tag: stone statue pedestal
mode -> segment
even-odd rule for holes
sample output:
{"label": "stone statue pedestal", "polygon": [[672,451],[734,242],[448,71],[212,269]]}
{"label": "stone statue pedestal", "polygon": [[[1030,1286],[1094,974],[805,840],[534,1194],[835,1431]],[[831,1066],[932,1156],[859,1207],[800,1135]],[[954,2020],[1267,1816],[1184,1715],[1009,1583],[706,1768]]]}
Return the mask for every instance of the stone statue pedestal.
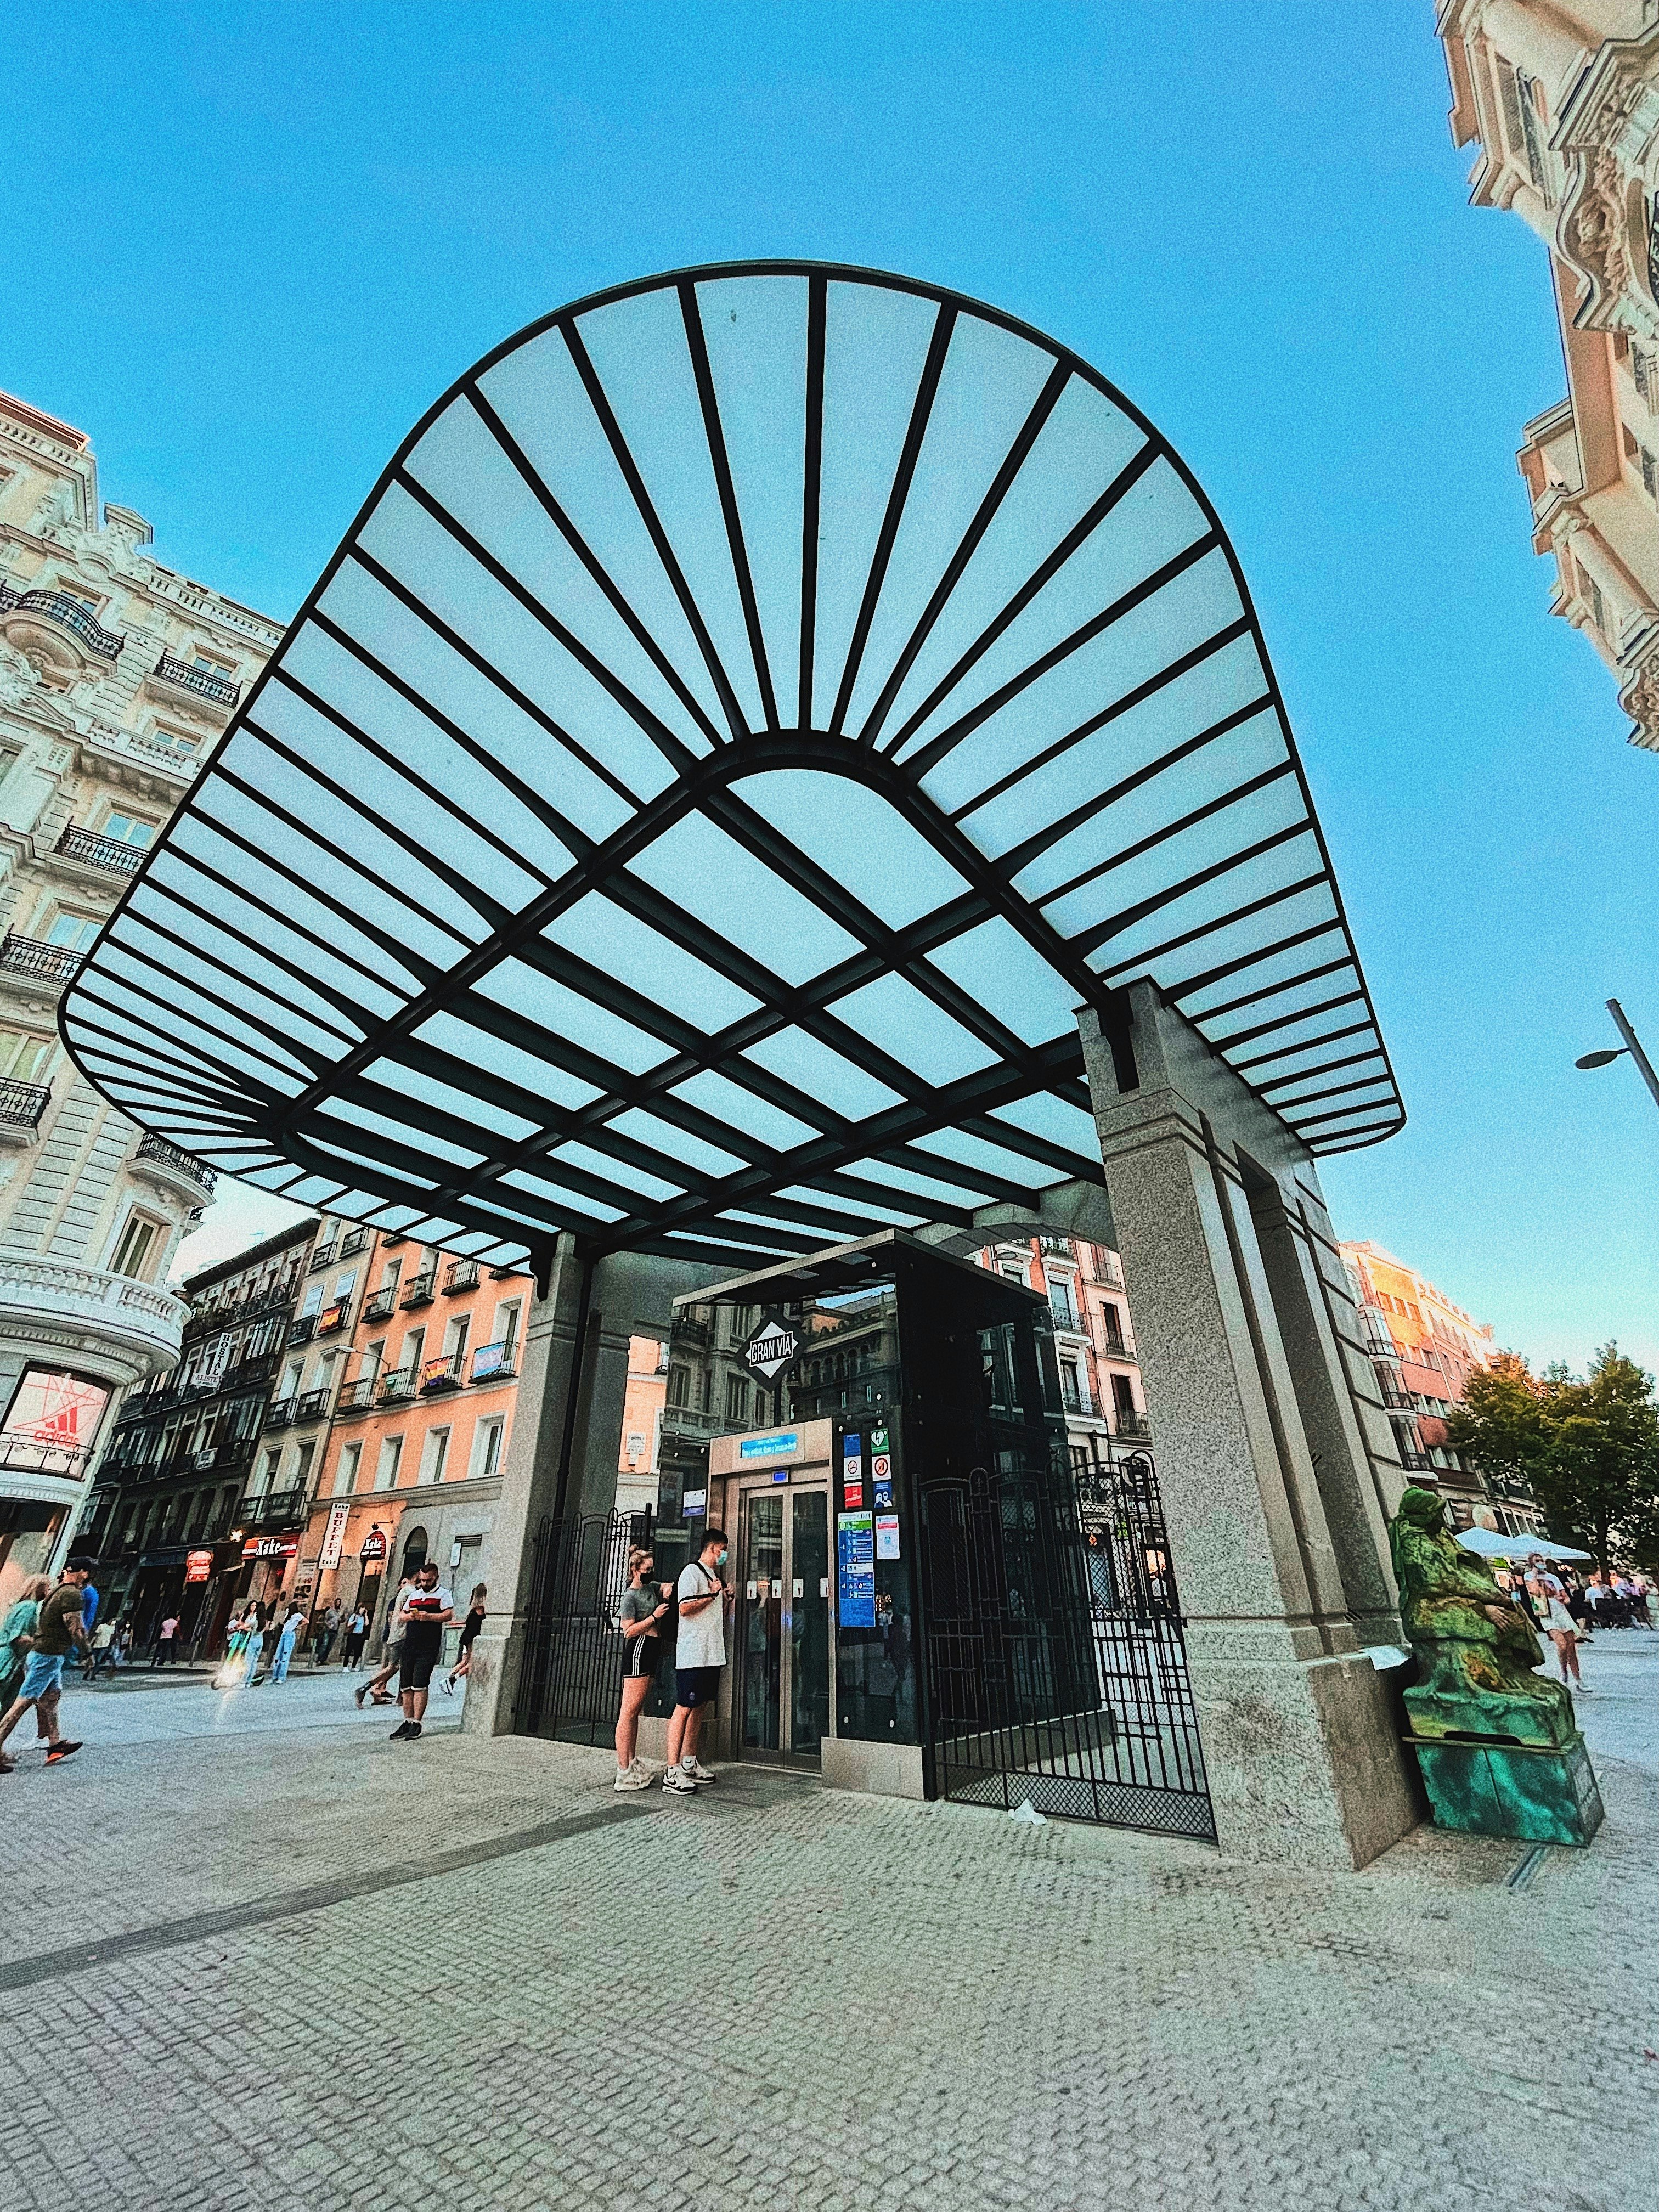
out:
{"label": "stone statue pedestal", "polygon": [[1545,1747],[1486,1738],[1407,1738],[1418,1758],[1437,1826],[1464,1832],[1581,1846],[1588,1844],[1601,1823],[1603,1807],[1582,1735],[1575,1729],[1569,1743]]}

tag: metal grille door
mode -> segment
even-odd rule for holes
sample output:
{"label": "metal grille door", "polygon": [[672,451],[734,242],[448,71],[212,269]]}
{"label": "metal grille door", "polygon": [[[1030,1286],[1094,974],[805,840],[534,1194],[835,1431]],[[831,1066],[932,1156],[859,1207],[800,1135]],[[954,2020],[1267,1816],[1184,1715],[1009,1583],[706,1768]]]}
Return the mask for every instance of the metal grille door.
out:
{"label": "metal grille door", "polygon": [[1212,1840],[1215,1833],[1187,1669],[1182,1626],[1152,1459],[1143,1450],[1115,1462],[1091,1443],[1073,1451],[1069,1474],[997,1474],[979,1468],[968,1481],[923,1488],[925,1636],[937,1787],[952,1800],[1011,1808],[1028,1799],[1042,1813]]}
{"label": "metal grille door", "polygon": [[560,1522],[544,1521],[537,1535],[526,1656],[514,1703],[514,1724],[519,1732],[556,1735],[564,1741],[598,1746],[611,1741],[618,1718],[624,1649],[618,1610],[628,1580],[627,1560],[630,1542],[650,1543],[649,1522],[614,1512]]}

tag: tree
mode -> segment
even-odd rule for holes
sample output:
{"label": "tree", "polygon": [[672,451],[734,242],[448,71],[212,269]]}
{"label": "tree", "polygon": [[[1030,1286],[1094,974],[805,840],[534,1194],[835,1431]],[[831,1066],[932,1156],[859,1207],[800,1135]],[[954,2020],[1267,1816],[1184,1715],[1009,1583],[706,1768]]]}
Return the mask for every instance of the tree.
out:
{"label": "tree", "polygon": [[1602,1571],[1638,1558],[1650,1560],[1659,1542],[1659,1408],[1655,1406],[1653,1378],[1608,1343],[1597,1351],[1586,1379],[1550,1377],[1542,1388],[1549,1446],[1532,1485],[1552,1533],[1591,1551]]}
{"label": "tree", "polygon": [[1507,1487],[1532,1487],[1548,1453],[1550,1443],[1546,1387],[1533,1375],[1523,1355],[1508,1351],[1498,1353],[1488,1367],[1475,1369],[1468,1378],[1461,1402],[1452,1407],[1446,1422],[1448,1443],[1485,1474]]}

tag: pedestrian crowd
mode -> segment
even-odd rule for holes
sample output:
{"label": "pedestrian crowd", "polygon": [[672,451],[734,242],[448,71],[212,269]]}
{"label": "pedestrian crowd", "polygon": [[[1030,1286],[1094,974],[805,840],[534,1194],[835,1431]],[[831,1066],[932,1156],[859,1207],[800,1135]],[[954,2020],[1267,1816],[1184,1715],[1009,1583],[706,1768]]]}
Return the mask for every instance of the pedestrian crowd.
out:
{"label": "pedestrian crowd", "polygon": [[1553,1647],[1561,1681],[1581,1697],[1592,1694],[1581,1679],[1578,1649],[1601,1630],[1654,1629],[1651,1586],[1642,1574],[1595,1572],[1584,1578],[1572,1565],[1534,1552],[1522,1566],[1512,1566],[1498,1578]]}

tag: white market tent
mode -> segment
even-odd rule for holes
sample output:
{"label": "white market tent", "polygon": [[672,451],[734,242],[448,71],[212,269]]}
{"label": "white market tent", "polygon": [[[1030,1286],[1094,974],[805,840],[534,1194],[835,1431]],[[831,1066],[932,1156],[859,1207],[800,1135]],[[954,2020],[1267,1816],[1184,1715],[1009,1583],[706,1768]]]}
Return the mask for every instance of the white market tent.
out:
{"label": "white market tent", "polygon": [[1456,1533],[1461,1546],[1483,1557],[1524,1560],[1538,1553],[1547,1559],[1570,1561],[1590,1561],[1593,1554],[1535,1534],[1511,1536],[1480,1526]]}

